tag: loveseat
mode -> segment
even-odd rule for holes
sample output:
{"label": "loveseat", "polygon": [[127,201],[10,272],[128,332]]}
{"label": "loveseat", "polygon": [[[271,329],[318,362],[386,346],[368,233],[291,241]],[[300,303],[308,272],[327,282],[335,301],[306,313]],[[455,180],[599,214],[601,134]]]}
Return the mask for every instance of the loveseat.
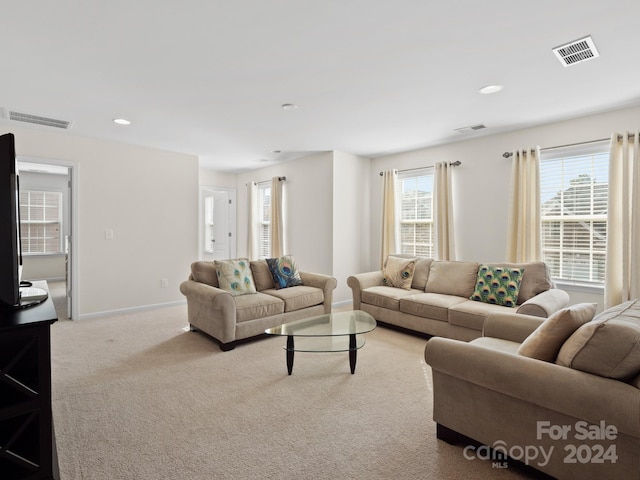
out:
{"label": "loveseat", "polygon": [[[294,267],[293,275],[297,280],[292,286],[279,284],[277,289],[272,273],[266,260],[250,261],[246,259],[236,259],[215,262],[199,261],[192,263],[189,278],[180,285],[180,291],[187,297],[188,320],[191,330],[204,332],[213,338],[223,351],[232,350],[239,341],[262,335],[266,329],[291,321],[331,312],[333,292],[337,284],[336,279],[326,275],[299,271]],[[225,276],[221,274],[223,268],[231,267],[231,275],[239,276],[239,282],[227,281]]]}
{"label": "loveseat", "polygon": [[[559,479],[640,479],[640,301],[634,300],[606,310],[591,320],[595,310],[595,305],[579,304],[561,310],[546,320],[512,313],[492,313],[487,317],[482,337],[469,342],[433,337],[426,342],[425,359],[431,367],[433,379],[433,418],[437,423],[437,437],[450,443],[466,444],[459,453],[466,459],[484,459],[499,468],[509,467],[514,459]],[[469,438],[493,449],[480,447]]]}
{"label": "loveseat", "polygon": [[[519,264],[509,263],[499,263],[482,264],[474,262],[439,261],[428,258],[416,257],[400,254],[388,256],[383,270],[353,275],[346,280],[352,290],[353,310],[362,310],[372,315],[378,322],[433,336],[439,336],[468,341],[481,336],[485,318],[491,313],[507,311],[545,318],[569,304],[569,296],[565,291],[555,288],[544,262],[535,262]],[[477,295],[478,278],[481,268],[491,266],[493,272],[506,270],[512,274],[517,271],[519,284],[517,295],[510,295],[515,300],[501,302],[512,306],[490,303],[498,300],[491,295]],[[414,266],[406,271],[402,268],[412,261]],[[404,281],[404,285],[400,287],[391,284],[398,285]],[[475,295],[480,301],[472,300]]]}

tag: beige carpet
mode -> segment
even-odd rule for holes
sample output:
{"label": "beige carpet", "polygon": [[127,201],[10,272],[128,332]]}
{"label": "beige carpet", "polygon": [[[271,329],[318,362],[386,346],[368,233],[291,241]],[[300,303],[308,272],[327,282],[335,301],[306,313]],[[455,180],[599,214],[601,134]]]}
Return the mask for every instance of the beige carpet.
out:
{"label": "beige carpet", "polygon": [[462,449],[437,440],[431,411],[432,399],[431,374],[423,355],[426,340],[380,327],[367,335],[367,344],[359,352],[355,376],[350,374],[347,353],[297,353],[292,376],[286,374],[284,339],[273,337],[243,345],[224,353],[204,335],[186,331],[186,307],[179,306],[133,314],[77,321],[60,321],[52,326],[52,359],[53,409],[61,478],[65,480],[86,479],[299,479],[426,479],[535,478],[513,468],[493,469],[490,462],[464,459]]}

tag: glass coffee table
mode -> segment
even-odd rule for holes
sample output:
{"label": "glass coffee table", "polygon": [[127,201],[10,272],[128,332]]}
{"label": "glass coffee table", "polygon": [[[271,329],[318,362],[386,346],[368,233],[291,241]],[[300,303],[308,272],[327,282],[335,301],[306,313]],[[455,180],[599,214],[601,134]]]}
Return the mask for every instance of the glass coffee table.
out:
{"label": "glass coffee table", "polygon": [[266,330],[265,333],[271,335],[287,336],[287,343],[285,347],[288,374],[291,375],[293,366],[294,352],[335,352],[348,351],[351,374],[355,372],[357,350],[363,347],[365,343],[363,334],[372,331],[376,326],[376,321],[372,316],[365,312],[357,310],[332,313],[290,322]]}

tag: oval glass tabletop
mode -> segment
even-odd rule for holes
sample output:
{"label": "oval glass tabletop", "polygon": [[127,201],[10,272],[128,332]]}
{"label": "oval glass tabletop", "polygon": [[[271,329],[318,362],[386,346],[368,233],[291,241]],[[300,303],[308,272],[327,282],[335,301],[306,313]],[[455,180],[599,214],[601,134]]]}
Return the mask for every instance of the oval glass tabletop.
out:
{"label": "oval glass tabletop", "polygon": [[275,327],[265,330],[265,333],[273,335],[307,337],[338,336],[361,334],[372,331],[376,326],[376,321],[372,316],[365,312],[357,310],[332,313],[294,321]]}

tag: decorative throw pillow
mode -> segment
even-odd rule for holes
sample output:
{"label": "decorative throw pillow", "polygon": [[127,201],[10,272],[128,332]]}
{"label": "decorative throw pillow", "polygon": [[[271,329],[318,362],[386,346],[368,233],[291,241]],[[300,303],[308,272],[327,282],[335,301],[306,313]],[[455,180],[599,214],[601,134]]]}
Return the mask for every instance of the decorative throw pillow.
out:
{"label": "decorative throw pillow", "polygon": [[475,290],[469,299],[487,303],[512,307],[516,306],[520,286],[524,269],[520,268],[495,267],[486,265],[481,265],[478,272]]}
{"label": "decorative throw pillow", "polygon": [[290,255],[286,255],[278,258],[270,258],[266,259],[270,271],[276,288],[279,289],[301,285],[303,284],[294,258]]}
{"label": "decorative throw pillow", "polygon": [[630,381],[640,374],[640,299],[634,299],[610,308],[601,313],[591,321],[579,327],[566,341],[561,347],[556,360],[557,364],[601,376],[626,381]]}
{"label": "decorative throw pillow", "polygon": [[580,327],[594,318],[596,311],[596,304],[584,303],[570,306],[556,312],[545,320],[539,327],[527,337],[517,350],[517,354],[549,362],[554,362],[562,346],[569,337]]}
{"label": "decorative throw pillow", "polygon": [[401,288],[407,290],[411,289],[415,266],[415,259],[411,258],[407,259],[393,256],[388,256],[383,269],[383,285],[391,287]]}
{"label": "decorative throw pillow", "polygon": [[235,296],[247,294],[256,294],[256,290],[250,266],[249,260],[244,258],[229,260],[215,261],[216,272],[218,280],[219,287]]}

